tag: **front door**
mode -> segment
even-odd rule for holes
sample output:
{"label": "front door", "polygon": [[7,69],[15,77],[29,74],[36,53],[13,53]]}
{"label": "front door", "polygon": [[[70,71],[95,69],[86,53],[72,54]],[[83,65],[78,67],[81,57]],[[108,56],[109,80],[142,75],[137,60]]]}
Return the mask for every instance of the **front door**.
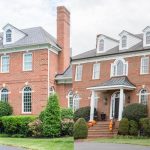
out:
{"label": "front door", "polygon": [[114,114],[114,118],[117,119],[118,119],[119,113],[119,98],[115,98],[115,103]]}

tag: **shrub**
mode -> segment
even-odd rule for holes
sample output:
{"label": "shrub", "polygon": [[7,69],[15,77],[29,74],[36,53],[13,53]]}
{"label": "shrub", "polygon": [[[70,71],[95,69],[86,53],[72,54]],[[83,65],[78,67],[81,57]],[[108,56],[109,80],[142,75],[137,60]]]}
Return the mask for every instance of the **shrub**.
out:
{"label": "shrub", "polygon": [[138,135],[138,123],[136,121],[132,120],[130,120],[129,123],[129,131],[130,135],[133,135],[134,136]]}
{"label": "shrub", "polygon": [[87,124],[84,118],[79,118],[74,125],[74,131],[73,129],[74,135],[74,139],[82,139],[87,138],[88,133],[88,129]]}
{"label": "shrub", "polygon": [[124,135],[128,135],[129,129],[129,122],[127,118],[124,118],[120,121],[119,126],[119,131],[118,129],[119,134]]}
{"label": "shrub", "polygon": [[12,114],[12,107],[8,104],[10,103],[2,102],[1,100],[0,105],[0,117],[4,116],[8,116]]}
{"label": "shrub", "polygon": [[71,136],[73,135],[73,127],[74,123],[73,119],[64,119],[61,123],[62,128],[61,129],[61,135],[64,136],[68,135]]}
{"label": "shrub", "polygon": [[[76,121],[80,118],[84,118],[86,121],[89,121],[90,117],[89,119],[90,115],[90,106],[86,106],[88,107],[83,107],[78,109],[78,110],[75,111],[74,116],[74,121]],[[97,112],[95,108],[94,110],[94,118],[96,121],[97,117]]]}
{"label": "shrub", "polygon": [[146,117],[147,117],[148,113],[147,112],[147,106],[142,104],[133,104],[129,105],[125,108],[123,113],[123,117],[130,119],[128,120],[133,120],[139,122],[140,119]]}
{"label": "shrub", "polygon": [[150,118],[143,118],[141,119],[140,120],[140,128],[142,129],[145,136],[150,136]]}
{"label": "shrub", "polygon": [[2,117],[2,121],[4,128],[4,133],[12,135],[13,134],[20,134],[26,136],[30,135],[29,134],[29,131],[28,124],[34,120],[35,120],[36,117],[32,116],[4,116],[6,117]]}
{"label": "shrub", "polygon": [[42,111],[39,116],[39,121],[40,119],[43,123],[45,111]]}
{"label": "shrub", "polygon": [[0,133],[3,133],[4,131],[3,123],[2,122],[2,118],[0,116]]}
{"label": "shrub", "polygon": [[61,117],[62,121],[64,119],[73,119],[73,113],[72,109],[62,108],[61,109]]}
{"label": "shrub", "polygon": [[61,120],[60,109],[58,101],[58,98],[56,94],[54,94],[50,96],[44,113],[43,123],[42,127],[43,125],[43,132],[44,136],[49,137],[56,137],[60,136],[61,132]]}
{"label": "shrub", "polygon": [[41,120],[37,119],[32,122],[28,124],[29,128],[29,131],[32,137],[41,137],[42,135],[42,124]]}

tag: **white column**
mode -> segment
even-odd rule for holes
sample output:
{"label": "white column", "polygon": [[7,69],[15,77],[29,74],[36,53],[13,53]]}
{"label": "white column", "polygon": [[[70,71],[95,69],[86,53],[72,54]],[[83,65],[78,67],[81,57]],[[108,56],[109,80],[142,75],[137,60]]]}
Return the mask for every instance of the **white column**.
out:
{"label": "white column", "polygon": [[121,87],[120,91],[120,95],[119,108],[119,115],[118,120],[120,121],[122,119],[123,107],[124,102],[123,104],[124,98],[124,91]]}
{"label": "white column", "polygon": [[94,107],[95,101],[94,103],[95,99],[94,96],[95,98],[95,92],[93,90],[92,92],[90,106],[91,110],[90,108],[90,121],[93,121],[94,117]]}

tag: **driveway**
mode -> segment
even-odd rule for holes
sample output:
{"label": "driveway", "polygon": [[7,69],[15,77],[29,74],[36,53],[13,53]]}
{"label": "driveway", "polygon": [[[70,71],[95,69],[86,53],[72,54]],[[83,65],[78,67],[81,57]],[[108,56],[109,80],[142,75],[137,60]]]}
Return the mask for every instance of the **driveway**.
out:
{"label": "driveway", "polygon": [[88,142],[75,142],[75,150],[150,150],[150,147],[141,146],[135,145],[119,144],[110,144],[104,143]]}
{"label": "driveway", "polygon": [[9,146],[1,146],[0,144],[0,150],[26,150],[22,148],[11,147]]}

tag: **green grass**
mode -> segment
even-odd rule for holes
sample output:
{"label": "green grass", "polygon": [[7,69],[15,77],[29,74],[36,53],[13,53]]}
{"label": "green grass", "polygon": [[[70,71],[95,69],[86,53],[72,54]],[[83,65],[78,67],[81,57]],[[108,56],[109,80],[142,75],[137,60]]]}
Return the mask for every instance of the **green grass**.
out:
{"label": "green grass", "polygon": [[144,139],[140,138],[142,139],[138,138],[140,139],[136,138],[126,138],[128,137],[120,138],[122,137],[117,138],[113,137],[115,138],[107,139],[98,139],[94,140],[95,142],[106,143],[110,143],[125,144],[139,145],[144,146],[150,146],[150,137],[149,139],[147,138],[142,138]]}
{"label": "green grass", "polygon": [[74,142],[73,138],[63,138],[47,139],[41,139],[25,138],[12,138],[4,137],[0,137],[0,145],[8,145],[13,146],[26,148],[32,150],[68,150],[66,149],[71,150],[75,149],[74,148]]}

